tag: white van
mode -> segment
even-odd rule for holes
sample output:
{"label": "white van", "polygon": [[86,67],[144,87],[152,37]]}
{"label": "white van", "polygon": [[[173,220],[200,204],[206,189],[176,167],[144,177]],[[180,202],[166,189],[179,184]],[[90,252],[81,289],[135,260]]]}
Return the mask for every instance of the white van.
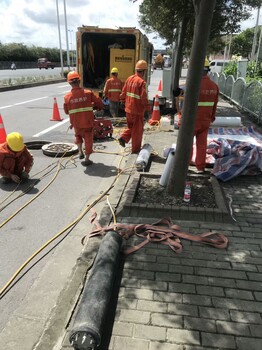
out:
{"label": "white van", "polygon": [[217,59],[210,61],[210,72],[213,73],[220,73],[223,69],[230,61],[230,60]]}

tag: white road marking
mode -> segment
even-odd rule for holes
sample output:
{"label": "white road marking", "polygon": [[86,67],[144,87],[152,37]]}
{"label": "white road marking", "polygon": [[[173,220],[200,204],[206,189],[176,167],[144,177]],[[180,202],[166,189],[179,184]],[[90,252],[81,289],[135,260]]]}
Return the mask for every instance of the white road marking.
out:
{"label": "white road marking", "polygon": [[42,135],[47,133],[52,130],[68,122],[69,122],[69,118],[66,119],[62,121],[57,124],[53,125],[53,126],[46,129],[32,136],[33,137],[37,137],[42,136]]}
{"label": "white road marking", "polygon": [[0,107],[0,109],[9,108],[11,107],[20,105],[36,101],[48,98],[48,96],[44,96],[44,97],[39,98],[25,101],[17,103],[13,103],[15,104]]}

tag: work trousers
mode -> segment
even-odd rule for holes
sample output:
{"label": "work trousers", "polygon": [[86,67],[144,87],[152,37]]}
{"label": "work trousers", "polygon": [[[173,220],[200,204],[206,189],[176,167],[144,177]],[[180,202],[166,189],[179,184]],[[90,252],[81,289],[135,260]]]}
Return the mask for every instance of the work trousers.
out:
{"label": "work trousers", "polygon": [[205,169],[206,161],[207,138],[208,134],[209,126],[204,125],[202,126],[196,127],[194,131],[194,135],[196,139],[196,153],[195,164],[197,169],[201,171]]}
{"label": "work trousers", "polygon": [[119,102],[117,101],[109,101],[109,105],[110,113],[112,117],[116,117],[117,118],[119,114]]}
{"label": "work trousers", "polygon": [[75,135],[75,144],[82,144],[84,141],[85,149],[85,154],[88,155],[92,153],[93,151],[93,128],[80,128],[74,127]]}
{"label": "work trousers", "polygon": [[140,151],[142,142],[143,132],[144,123],[144,119],[143,115],[135,115],[128,113],[126,113],[127,125],[128,126],[126,130],[122,133],[120,137],[127,143],[131,140],[132,142],[132,153],[136,153]]}

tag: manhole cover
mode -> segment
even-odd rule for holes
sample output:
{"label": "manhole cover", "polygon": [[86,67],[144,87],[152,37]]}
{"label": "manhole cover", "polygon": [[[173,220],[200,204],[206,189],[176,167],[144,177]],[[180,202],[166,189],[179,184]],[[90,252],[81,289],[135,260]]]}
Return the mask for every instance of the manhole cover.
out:
{"label": "manhole cover", "polygon": [[75,144],[67,143],[48,143],[50,144],[43,145],[42,148],[43,153],[46,155],[54,157],[69,156],[74,155],[72,154],[78,153],[78,148]]}

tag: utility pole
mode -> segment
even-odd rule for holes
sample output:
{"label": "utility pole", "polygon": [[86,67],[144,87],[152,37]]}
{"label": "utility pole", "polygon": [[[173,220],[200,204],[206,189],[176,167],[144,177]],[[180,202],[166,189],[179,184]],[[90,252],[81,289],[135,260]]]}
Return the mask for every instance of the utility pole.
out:
{"label": "utility pole", "polygon": [[66,5],[66,0],[63,0],[64,4],[64,9],[65,25],[66,40],[67,52],[67,59],[68,71],[70,71],[70,64],[69,51],[68,36],[67,21]]}
{"label": "utility pole", "polygon": [[256,23],[254,34],[252,46],[251,57],[251,61],[254,61],[255,59],[255,55],[257,42],[258,26],[260,11],[260,7],[258,7]]}
{"label": "utility pole", "polygon": [[59,40],[60,54],[61,71],[61,75],[63,78],[64,73],[63,66],[63,55],[61,41],[60,23],[59,14],[58,0],[56,0],[57,17],[58,29]]}

